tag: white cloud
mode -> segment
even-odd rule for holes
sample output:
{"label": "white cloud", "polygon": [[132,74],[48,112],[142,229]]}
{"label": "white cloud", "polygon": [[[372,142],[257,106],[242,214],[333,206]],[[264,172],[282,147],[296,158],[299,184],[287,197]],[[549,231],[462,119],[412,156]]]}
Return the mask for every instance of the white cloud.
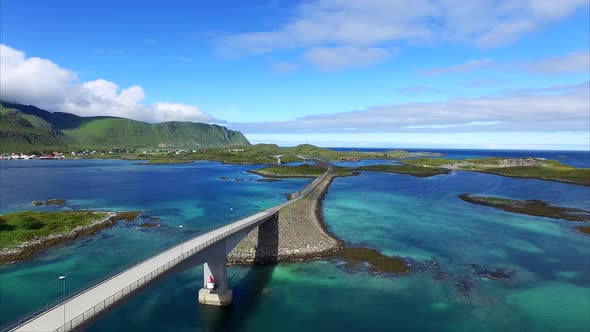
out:
{"label": "white cloud", "polygon": [[345,135],[339,134],[246,134],[247,139],[254,144],[259,143],[273,143],[282,146],[292,146],[306,142],[319,146],[330,147],[366,147],[431,149],[440,148],[483,149],[560,150],[577,150],[588,151],[590,138],[588,133],[580,132],[572,133],[568,132],[558,133],[534,132],[480,132],[452,133],[421,133],[417,134],[378,132],[374,133],[353,133]]}
{"label": "white cloud", "polygon": [[590,52],[586,51],[581,51],[568,54],[539,60],[531,62],[524,65],[528,70],[534,73],[547,74],[585,73],[590,72]]}
{"label": "white cloud", "polygon": [[479,47],[494,47],[511,42],[532,31],[540,29],[551,23],[564,18],[580,8],[588,5],[588,0],[396,0],[315,0],[302,3],[289,18],[291,18],[275,29],[233,34],[219,40],[217,46],[218,53],[231,57],[272,52],[279,50],[301,49],[308,52],[317,47],[346,47],[366,49],[390,47],[401,43],[430,43],[451,42],[475,45]]}
{"label": "white cloud", "polygon": [[[166,119],[173,119],[177,121],[195,121],[192,119],[202,119],[196,122],[210,122],[214,120],[211,116],[207,114],[198,108],[194,106],[184,104],[174,103],[159,102],[152,105],[153,111],[153,116],[156,121],[169,121]],[[225,122],[223,121],[216,121],[219,122]]]}
{"label": "white cloud", "polygon": [[290,121],[254,123],[234,123],[233,127],[248,134],[261,133],[347,133],[354,131],[359,133],[386,132],[424,133],[429,132],[465,132],[484,131],[497,132],[520,131],[525,132],[538,131],[555,132],[559,131],[586,132],[590,131],[590,83],[586,82],[580,85],[551,87],[540,89],[506,91],[504,94],[472,98],[461,98],[451,99],[445,102],[435,102],[409,103],[372,107],[362,110],[329,114],[311,115]]}
{"label": "white cloud", "polygon": [[494,62],[490,59],[479,59],[475,60],[471,60],[461,64],[445,67],[426,69],[417,72],[421,75],[428,76],[433,76],[452,73],[472,71],[475,70],[491,66]]}
{"label": "white cloud", "polygon": [[36,57],[26,57],[24,53],[0,43],[0,98],[7,101],[30,104],[53,111],[59,111],[72,113],[83,116],[116,116],[151,122],[168,121],[174,120],[200,122],[221,122],[194,106],[175,103],[158,102],[153,105],[144,105],[145,92],[141,86],[133,86],[121,89],[116,83],[107,80],[101,79],[81,83],[77,81],[77,76],[74,72],[60,67],[49,60]]}
{"label": "white cloud", "polygon": [[539,23],[529,19],[519,19],[511,21],[502,22],[486,32],[481,34],[475,41],[476,45],[483,48],[490,48],[495,47],[512,42],[524,34],[533,31],[537,29]]}
{"label": "white cloud", "polygon": [[427,125],[414,125],[406,126],[405,128],[415,129],[430,128],[440,129],[441,128],[454,128],[459,127],[480,126],[484,126],[493,125],[501,123],[501,121],[473,121],[471,122],[466,123],[450,124],[443,124],[439,125],[435,124]]}
{"label": "white cloud", "polygon": [[329,71],[341,70],[341,69],[353,67],[366,67],[382,61],[390,56],[390,52],[384,49],[375,47],[365,48],[349,46],[345,46],[341,47],[315,47],[307,50],[304,54],[304,59],[322,70]]}
{"label": "white cloud", "polygon": [[590,52],[586,51],[579,51],[567,54],[544,58],[535,60],[531,60],[519,62],[511,62],[497,63],[490,59],[481,59],[471,60],[460,64],[443,67],[425,69],[417,71],[418,75],[429,76],[433,76],[463,72],[468,72],[491,67],[496,68],[503,68],[509,70],[513,70],[526,71],[537,74],[544,74],[548,75],[578,73],[586,73],[590,72]]}
{"label": "white cloud", "polygon": [[64,99],[69,90],[69,84],[76,79],[76,75],[68,70],[61,68],[54,63],[46,59],[35,57],[26,58],[24,53],[2,44],[0,44],[0,97],[5,98],[10,98],[14,100],[26,100],[30,103],[44,105],[42,106],[54,105]]}

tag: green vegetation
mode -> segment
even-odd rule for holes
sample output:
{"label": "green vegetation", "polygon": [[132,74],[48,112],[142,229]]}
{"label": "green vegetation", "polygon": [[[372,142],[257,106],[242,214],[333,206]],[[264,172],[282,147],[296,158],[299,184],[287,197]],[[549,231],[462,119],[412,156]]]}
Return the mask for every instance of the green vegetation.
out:
{"label": "green vegetation", "polygon": [[[272,166],[250,171],[249,172],[267,177],[317,177],[326,172],[326,168],[314,165],[306,164],[295,166]],[[355,174],[352,169],[345,167],[338,167],[334,166],[331,172],[337,176],[350,176]]]}
{"label": "green vegetation", "polygon": [[509,159],[511,158],[486,158],[457,160],[437,158],[435,159],[421,158],[419,159],[408,159],[401,162],[407,165],[411,165],[427,167],[439,167],[443,168],[483,172],[505,176],[531,178],[571,183],[585,185],[590,185],[590,168],[576,168],[551,160],[546,160],[531,158]]}
{"label": "green vegetation", "polygon": [[558,219],[563,219],[573,221],[581,221],[586,222],[590,221],[590,210],[562,207],[549,204],[539,200],[515,200],[496,197],[478,196],[465,193],[458,196],[459,198],[467,202],[497,208],[509,212]]}
{"label": "green vegetation", "polygon": [[55,149],[63,145],[63,138],[61,134],[46,121],[40,118],[22,113],[16,110],[8,109],[0,106],[0,142],[3,151],[10,152],[40,150],[50,150]]}
{"label": "green vegetation", "polygon": [[430,167],[426,167],[414,165],[391,165],[380,164],[376,165],[370,165],[353,168],[355,169],[353,170],[366,171],[387,172],[388,173],[404,174],[411,175],[417,177],[428,177],[443,174],[448,174],[450,171],[447,169]]}
{"label": "green vegetation", "polygon": [[10,248],[24,242],[55,234],[65,233],[79,226],[88,225],[97,220],[105,218],[108,214],[103,212],[81,211],[41,212],[25,211],[7,214],[0,216],[0,248]]}
{"label": "green vegetation", "polygon": [[280,156],[281,162],[286,163],[299,162],[303,160],[300,156],[316,158],[333,161],[347,160],[378,159],[395,159],[416,156],[425,156],[431,154],[427,152],[415,152],[411,153],[404,151],[391,151],[383,153],[363,152],[348,152],[336,151],[307,144],[300,145],[293,147],[279,147],[274,144],[256,144],[258,145],[239,146],[235,146],[220,148],[210,148],[177,154],[167,153],[156,153],[132,155],[122,158],[158,160],[158,164],[166,160],[202,160],[217,161],[230,164],[276,164],[277,160],[276,156]]}
{"label": "green vegetation", "polygon": [[490,168],[479,171],[500,175],[514,177],[520,177],[533,178],[578,184],[586,185],[590,185],[590,169],[586,168],[587,169],[575,168],[564,165],[559,167],[551,166],[538,166],[536,167],[530,166],[499,168]]}
{"label": "green vegetation", "polygon": [[362,152],[358,151],[346,152],[332,150],[330,149],[317,147],[309,144],[303,144],[294,147],[282,148],[280,150],[281,154],[302,155],[310,157],[314,157],[330,161],[348,160],[379,159],[396,159],[423,156],[438,156],[438,153],[422,152],[410,152],[398,150],[382,152]]}
{"label": "green vegetation", "polygon": [[413,158],[415,159],[410,159],[402,161],[403,164],[409,165],[413,165],[427,167],[440,167],[444,166],[458,162],[460,162],[460,160],[447,159],[441,158]]}
{"label": "green vegetation", "polygon": [[57,112],[53,113],[31,106],[3,102],[0,106],[0,143],[2,147],[2,152],[34,152],[58,150],[69,151],[89,149],[94,150],[107,150],[114,147],[123,148],[154,148],[177,149],[196,149],[234,145],[249,145],[248,141],[240,132],[229,130],[224,127],[199,123],[185,122],[166,122],[154,124],[122,118],[110,117],[81,117],[71,114]]}
{"label": "green vegetation", "polygon": [[397,257],[392,257],[386,256],[375,250],[367,248],[345,248],[338,253],[339,257],[343,259],[346,263],[347,268],[354,268],[367,262],[372,272],[389,273],[405,273],[410,271],[410,269],[406,262],[402,259]]}
{"label": "green vegetation", "polygon": [[326,172],[326,168],[303,164],[305,165],[293,166],[275,166],[267,167],[251,171],[249,172],[256,174],[269,177],[316,177]]}

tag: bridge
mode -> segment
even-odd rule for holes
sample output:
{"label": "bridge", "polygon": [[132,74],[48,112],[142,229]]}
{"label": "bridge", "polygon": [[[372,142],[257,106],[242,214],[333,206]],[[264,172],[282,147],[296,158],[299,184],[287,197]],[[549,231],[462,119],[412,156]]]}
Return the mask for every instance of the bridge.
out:
{"label": "bridge", "polygon": [[[2,329],[8,331],[57,331],[62,332],[69,331],[92,319],[101,312],[145,286],[169,273],[186,269],[199,264],[204,264],[203,286],[198,293],[198,303],[223,306],[231,304],[233,295],[227,284],[227,272],[226,257],[231,251],[250,231],[260,226],[261,231],[266,222],[277,218],[280,210],[303,198],[328,176],[329,170],[301,190],[295,193],[289,201],[249,216],[196,237],[163,251],[137,264],[84,289],[79,290],[71,294],[63,301],[58,302],[30,314]],[[206,286],[210,277],[214,278],[215,288],[209,290]]]}
{"label": "bridge", "polygon": [[285,155],[275,155],[271,157],[276,158],[277,158],[277,164],[280,165],[282,164],[281,156],[282,157]]}

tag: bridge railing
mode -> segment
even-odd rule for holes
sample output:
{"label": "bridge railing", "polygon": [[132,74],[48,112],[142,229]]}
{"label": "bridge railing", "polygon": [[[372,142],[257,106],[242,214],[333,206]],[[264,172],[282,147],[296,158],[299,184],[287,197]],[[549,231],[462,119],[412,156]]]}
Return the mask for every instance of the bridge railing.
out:
{"label": "bridge railing", "polygon": [[[105,281],[113,278],[141,263],[162,253],[159,250],[157,254],[144,255],[139,262],[135,261],[118,267],[105,276],[104,275],[98,278],[92,280],[66,294],[65,301],[68,301],[74,298],[80,294],[92,288]],[[34,318],[40,316],[44,313],[57,307],[64,302],[64,297],[60,296],[59,298],[54,299],[26,314],[19,317],[13,321],[1,326],[0,331],[9,331]],[[170,249],[170,247],[160,248],[162,250]]]}
{"label": "bridge railing", "polygon": [[[230,228],[224,232],[191,249],[181,253],[181,255],[169,261],[150,273],[124,287],[120,290],[64,324],[55,331],[62,332],[69,331],[86,321],[116,301],[122,298],[185,259],[229,236],[249,227],[258,222],[275,214],[282,208],[293,203],[297,198],[305,196],[311,191],[327,176],[328,171],[315,179],[304,188],[296,192],[299,195],[291,200],[259,213],[267,212],[255,219],[247,223],[243,223]],[[136,263],[126,265],[115,272],[91,282],[67,295],[64,300],[63,297],[52,301],[28,314],[20,317],[16,320],[2,327],[1,331],[10,331],[31,320],[42,315],[46,312],[55,309],[73,299],[81,294],[99,286],[140,265],[150,260],[171,250],[179,248],[181,249],[183,245],[195,239],[195,238],[183,242],[181,246],[177,244],[163,251],[153,255],[148,258]],[[208,232],[209,233],[219,230],[220,228]],[[208,233],[206,233],[199,236],[204,236]],[[246,219],[241,217],[239,220]]]}

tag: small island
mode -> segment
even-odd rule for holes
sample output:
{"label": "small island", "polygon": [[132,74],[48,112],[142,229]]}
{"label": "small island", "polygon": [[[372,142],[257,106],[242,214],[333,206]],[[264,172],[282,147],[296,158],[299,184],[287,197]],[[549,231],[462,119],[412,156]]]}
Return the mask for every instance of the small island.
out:
{"label": "small island", "polygon": [[437,158],[419,158],[403,160],[402,163],[408,165],[416,165],[424,167],[432,167],[455,170],[473,171],[511,177],[517,177],[537,179],[569,183],[590,186],[590,168],[577,168],[569,166],[553,160],[548,160],[541,158],[477,158],[460,160]]}
{"label": "small island", "polygon": [[446,174],[450,173],[451,171],[447,169],[434,167],[427,167],[416,165],[394,165],[379,164],[375,165],[370,165],[358,167],[354,168],[354,170],[363,171],[370,171],[391,173],[400,174],[404,174],[413,176],[418,177],[429,177],[437,175]]}
{"label": "small island", "polygon": [[497,197],[479,196],[465,193],[458,196],[461,199],[467,202],[497,208],[509,212],[534,216],[545,217],[556,219],[562,219],[572,221],[577,221],[586,222],[590,221],[590,211],[581,209],[556,206],[539,200],[516,200]]}
{"label": "small island", "polygon": [[111,226],[119,220],[133,221],[141,212],[113,212],[79,211],[40,212],[32,211],[22,211],[0,215],[0,264],[9,263],[29,259],[39,252],[47,248],[73,240]]}
{"label": "small island", "polygon": [[[296,166],[272,166],[248,171],[251,173],[270,178],[314,178],[319,176],[326,172],[326,168],[318,165],[303,164]],[[352,168],[332,166],[332,174],[336,176],[351,176],[355,174]]]}
{"label": "small island", "polygon": [[65,204],[65,200],[63,199],[48,199],[50,200],[42,201],[32,201],[32,205],[35,206],[39,206],[46,205],[44,206],[55,205],[63,205]]}

